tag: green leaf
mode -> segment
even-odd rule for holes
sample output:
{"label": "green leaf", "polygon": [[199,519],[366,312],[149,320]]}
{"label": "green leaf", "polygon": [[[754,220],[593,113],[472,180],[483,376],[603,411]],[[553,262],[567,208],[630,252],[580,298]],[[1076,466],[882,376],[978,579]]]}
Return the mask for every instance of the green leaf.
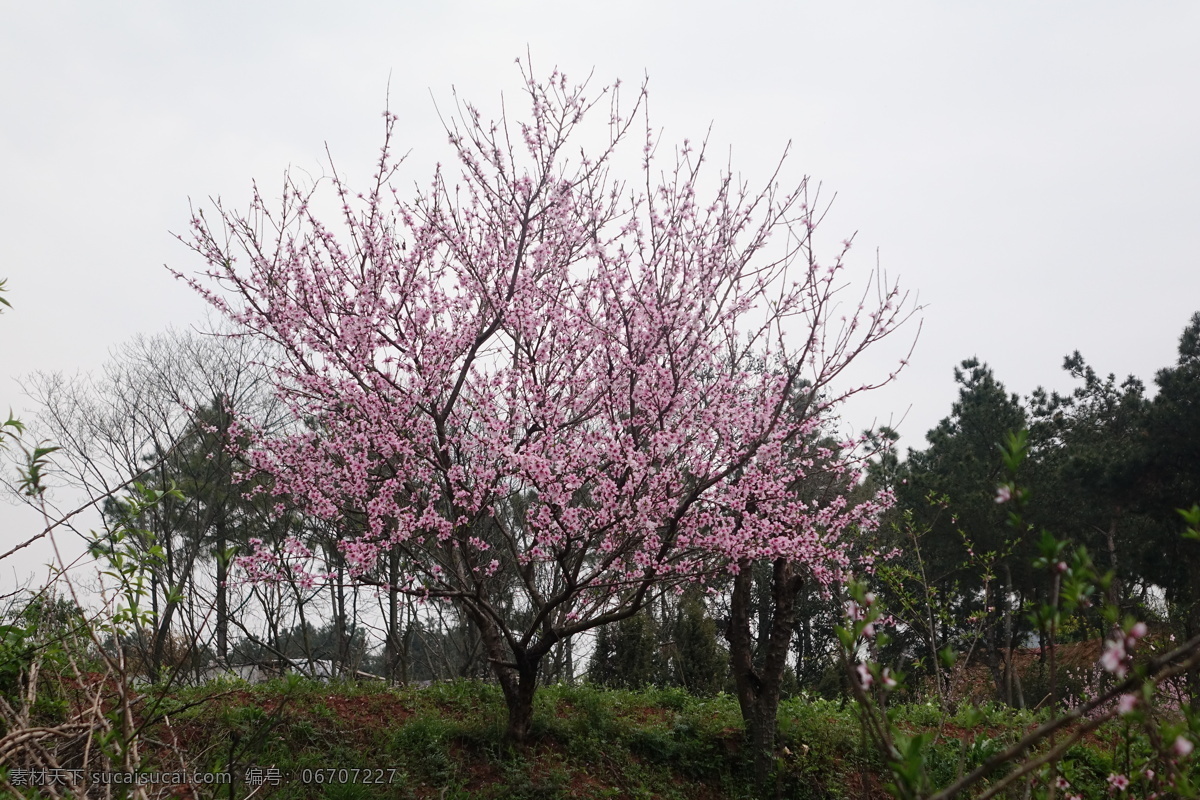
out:
{"label": "green leaf", "polygon": [[1195,504],[1189,509],[1175,509],[1183,518],[1188,527],[1182,535],[1186,539],[1188,539],[1200,541],[1200,505]]}
{"label": "green leaf", "polygon": [[1022,429],[1017,431],[1011,431],[1006,434],[1004,442],[999,445],[1005,467],[1010,474],[1015,474],[1026,457],[1028,448],[1028,430]]}
{"label": "green leaf", "polygon": [[938,652],[939,659],[944,668],[949,669],[953,667],[957,660],[957,654],[951,646],[948,645]]}

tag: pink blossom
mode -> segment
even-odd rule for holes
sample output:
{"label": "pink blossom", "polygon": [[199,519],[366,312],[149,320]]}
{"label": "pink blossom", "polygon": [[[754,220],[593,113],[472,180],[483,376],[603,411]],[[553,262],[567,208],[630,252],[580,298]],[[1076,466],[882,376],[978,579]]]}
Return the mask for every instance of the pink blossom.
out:
{"label": "pink blossom", "polygon": [[856,602],[852,600],[846,602],[846,614],[849,619],[853,621],[862,621],[865,617],[865,610]]}
{"label": "pink blossom", "polygon": [[1127,693],[1119,697],[1117,706],[1119,714],[1123,715],[1131,713],[1136,707],[1138,700],[1137,696],[1133,694]]}
{"label": "pink blossom", "polygon": [[856,671],[861,685],[863,689],[867,689],[872,686],[874,679],[868,666],[863,663],[859,663],[856,667]]}
{"label": "pink blossom", "polygon": [[1133,625],[1127,633],[1125,639],[1126,647],[1130,650],[1134,649],[1139,639],[1145,636],[1147,632],[1147,628],[1146,623],[1139,621]]}
{"label": "pink blossom", "polygon": [[1102,667],[1108,672],[1122,678],[1128,673],[1127,656],[1123,640],[1117,639],[1108,641],[1100,660]]}
{"label": "pink blossom", "polygon": [[1121,791],[1125,791],[1130,782],[1128,778],[1122,774],[1113,773],[1108,776],[1107,781],[1113,790]]}
{"label": "pink blossom", "polygon": [[1186,757],[1191,754],[1194,748],[1192,741],[1181,733],[1174,741],[1172,747],[1173,754],[1181,758]]}

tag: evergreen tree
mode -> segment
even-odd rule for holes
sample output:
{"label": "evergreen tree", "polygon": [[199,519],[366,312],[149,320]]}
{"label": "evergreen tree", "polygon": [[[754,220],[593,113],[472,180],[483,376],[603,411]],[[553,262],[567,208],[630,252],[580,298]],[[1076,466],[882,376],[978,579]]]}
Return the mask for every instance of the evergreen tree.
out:
{"label": "evergreen tree", "polygon": [[688,588],[679,599],[671,631],[668,684],[680,686],[695,695],[714,695],[723,689],[728,678],[729,654],[717,639],[717,624],[707,613],[703,590],[697,584]]}
{"label": "evergreen tree", "polygon": [[[1183,539],[1180,535],[1183,527],[1175,510],[1200,503],[1200,315],[1199,311],[1191,319],[1180,338],[1176,365],[1158,371],[1155,380],[1158,392],[1149,407],[1142,455],[1144,504],[1146,509],[1159,523],[1158,534],[1147,549],[1146,573],[1157,575],[1173,607],[1174,614],[1186,638],[1200,633],[1200,542]],[[1200,711],[1200,670],[1188,674],[1192,708]]]}
{"label": "evergreen tree", "polygon": [[[1007,433],[1026,428],[1026,413],[1017,395],[1008,393],[986,364],[970,358],[954,371],[960,394],[949,415],[927,434],[928,447],[920,451],[910,450],[897,493],[900,509],[911,514],[911,525],[923,534],[924,579],[944,593],[952,591],[957,599],[956,613],[944,622],[938,638],[944,642],[970,633],[970,619],[977,614],[986,614],[985,635],[981,654],[988,663],[1002,700],[1013,701],[1008,654],[1028,628],[1021,607],[1036,594],[1039,585],[1030,567],[1034,555],[1032,537],[1021,538],[1007,525],[1007,509],[996,502],[997,485],[1005,478],[999,447]],[[986,582],[976,556],[990,553],[996,555],[996,573]],[[914,658],[923,657],[913,642]]]}
{"label": "evergreen tree", "polygon": [[[1027,504],[1028,516],[1037,524],[1088,548],[1100,565],[1123,577],[1110,585],[1110,601],[1134,611],[1133,587],[1146,584],[1136,580],[1147,542],[1152,538],[1153,520],[1139,512],[1138,486],[1144,467],[1141,459],[1148,406],[1142,382],[1131,375],[1119,384],[1112,373],[1102,380],[1077,351],[1064,359],[1063,368],[1080,383],[1069,395],[1049,394],[1039,388],[1031,397],[1031,441],[1034,446],[1027,483],[1034,488]],[[1082,635],[1107,635],[1104,623],[1097,616],[1092,631],[1081,630]],[[1144,598],[1137,616],[1145,617]]]}
{"label": "evergreen tree", "polygon": [[648,607],[635,615],[601,628],[597,636],[596,644],[588,674],[592,682],[611,688],[629,688],[634,689],[658,685],[663,682],[665,664],[660,646],[659,626]]}

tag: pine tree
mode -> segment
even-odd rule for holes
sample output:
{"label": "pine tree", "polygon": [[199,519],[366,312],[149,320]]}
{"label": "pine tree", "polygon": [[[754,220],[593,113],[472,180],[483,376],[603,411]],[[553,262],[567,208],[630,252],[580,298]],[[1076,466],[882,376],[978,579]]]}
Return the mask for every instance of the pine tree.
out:
{"label": "pine tree", "polygon": [[663,682],[665,664],[660,646],[659,625],[647,607],[639,613],[613,624],[605,626],[600,630],[588,675],[591,681],[606,687],[635,689],[658,685]]}
{"label": "pine tree", "polygon": [[671,630],[668,684],[680,686],[695,695],[712,695],[722,691],[726,683],[729,664],[729,654],[717,639],[717,624],[707,613],[703,589],[693,584],[679,598]]}

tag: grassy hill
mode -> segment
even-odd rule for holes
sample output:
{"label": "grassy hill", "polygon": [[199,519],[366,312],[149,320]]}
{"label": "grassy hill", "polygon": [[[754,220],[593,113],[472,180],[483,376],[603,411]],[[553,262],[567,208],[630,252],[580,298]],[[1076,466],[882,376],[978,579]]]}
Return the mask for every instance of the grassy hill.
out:
{"label": "grassy hill", "polygon": [[[742,725],[734,697],[697,698],[679,690],[614,691],[588,686],[549,686],[538,692],[534,743],[525,750],[510,749],[501,742],[506,709],[497,686],[464,680],[419,687],[388,688],[380,684],[318,683],[292,678],[255,686],[231,683],[173,690],[164,696],[143,735],[142,762],[145,772],[181,770],[230,774],[230,785],[165,788],[150,796],[354,800],[393,798],[587,800],[591,798],[657,798],[685,800],[720,800],[752,797],[750,776],[741,751]],[[787,798],[885,798],[886,771],[877,754],[865,749],[853,704],[798,696],[784,702],[780,717],[779,794]],[[948,718],[931,705],[910,705],[893,711],[903,730],[941,732],[929,753],[935,776],[947,781],[995,752],[1037,723],[1036,714],[993,708]],[[1106,794],[1105,778],[1129,756],[1114,731],[1103,729],[1084,746],[1076,747],[1068,761],[1076,787],[1095,786],[1098,797]]]}

